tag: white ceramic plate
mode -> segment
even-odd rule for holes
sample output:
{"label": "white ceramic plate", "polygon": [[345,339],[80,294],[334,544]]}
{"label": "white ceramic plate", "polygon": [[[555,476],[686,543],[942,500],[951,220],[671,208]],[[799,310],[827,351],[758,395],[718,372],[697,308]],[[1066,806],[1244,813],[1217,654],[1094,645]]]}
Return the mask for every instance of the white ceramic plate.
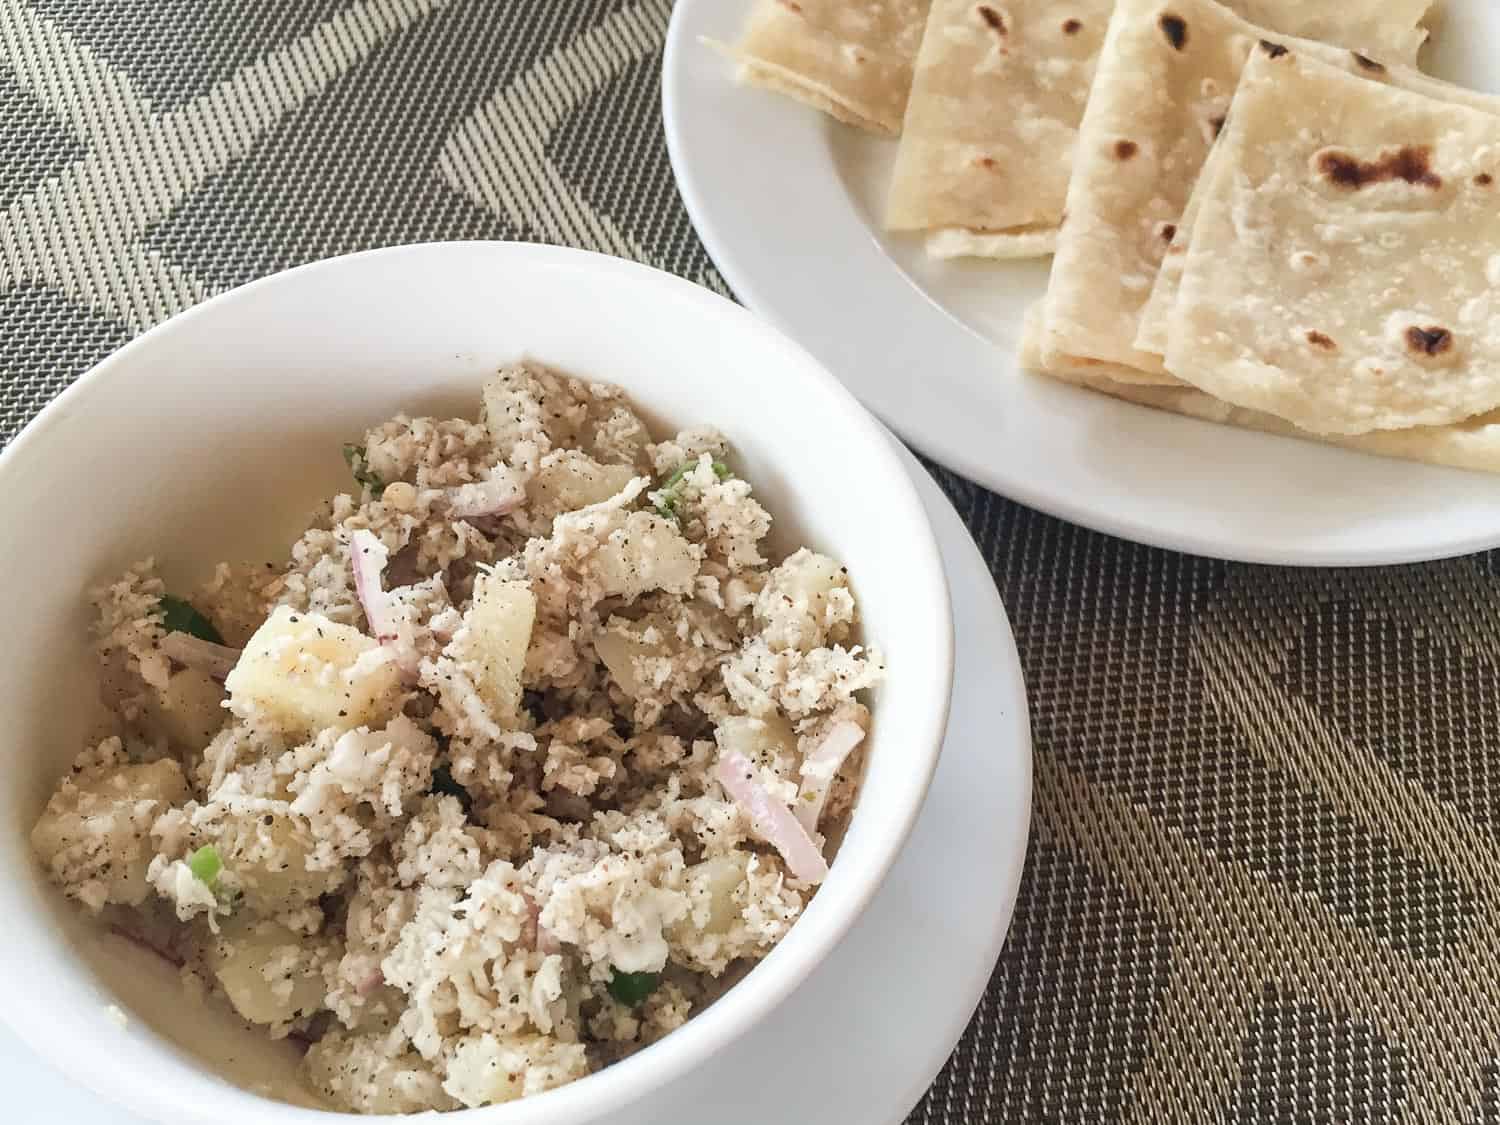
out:
{"label": "white ceramic plate", "polygon": [[[837,950],[785,1003],[726,1053],[611,1119],[619,1125],[763,1125],[770,1121],[813,1121],[829,1125],[880,1125],[902,1121],[944,1063],[982,993],[1010,922],[1026,850],[1030,810],[1031,755],[1025,694],[1014,641],[990,575],[958,517],[920,467],[911,463],[945,560],[955,611],[956,679],[947,740],[922,816],[879,893]],[[0,1026],[0,1088],[6,1089],[10,1125],[53,1125],[61,1120],[86,1125],[146,1125],[51,1070]],[[915,968],[912,950],[928,951]]]}
{"label": "white ceramic plate", "polygon": [[[733,82],[731,64],[700,39],[735,40],[750,0],[678,0],[664,58],[664,113],[669,150],[682,197],[709,252],[738,297],[805,345],[899,434],[932,457],[1003,494],[1071,521],[1145,543],[1231,559],[1304,565],[1383,564],[1464,554],[1500,543],[1500,481],[1491,476],[1411,465],[1162,414],[1021,373],[1014,360],[1023,310],[1045,289],[1046,259],[1017,264],[928,261],[915,238],[886,235],[877,223],[896,144],[844,127],[787,99]],[[1435,74],[1493,90],[1493,55],[1500,46],[1500,8],[1480,0],[1451,0],[1426,63]]]}

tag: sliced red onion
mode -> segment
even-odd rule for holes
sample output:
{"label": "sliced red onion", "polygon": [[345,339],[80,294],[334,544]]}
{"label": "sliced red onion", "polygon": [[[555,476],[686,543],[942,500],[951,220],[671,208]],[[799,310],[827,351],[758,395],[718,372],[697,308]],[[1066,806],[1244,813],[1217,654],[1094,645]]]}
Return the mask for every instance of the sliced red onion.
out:
{"label": "sliced red onion", "polygon": [[356,593],[368,622],[371,633],[392,655],[408,681],[417,675],[420,658],[402,615],[398,601],[382,586],[389,553],[382,541],[369,530],[359,528],[351,538],[351,563]]}
{"label": "sliced red onion", "polygon": [[551,930],[541,922],[541,906],[528,894],[524,894],[527,907],[527,919],[523,926],[519,942],[524,946],[547,955],[561,952],[561,944]]}
{"label": "sliced red onion", "polygon": [[506,515],[523,505],[526,499],[523,481],[501,467],[489,479],[480,482],[464,484],[445,490],[450,515],[456,518],[474,518]]}
{"label": "sliced red onion", "polygon": [[184,632],[176,631],[165,634],[160,643],[161,652],[175,662],[203,672],[217,680],[223,681],[234,668],[241,655],[241,650],[214,643]]}
{"label": "sliced red onion", "polygon": [[833,724],[818,745],[807,755],[801,768],[802,780],[795,808],[796,819],[809,834],[815,831],[831,788],[832,781],[849,755],[865,737],[865,731],[856,722],[845,720]]}
{"label": "sliced red onion", "polygon": [[526,904],[527,916],[522,925],[518,941],[521,946],[530,949],[536,948],[538,938],[540,907],[530,895],[523,892],[523,898]]}
{"label": "sliced red onion", "polygon": [[539,922],[537,932],[537,950],[545,955],[550,955],[560,953],[562,948],[561,943],[550,929]]}
{"label": "sliced red onion", "polygon": [[716,773],[726,792],[749,814],[754,829],[781,854],[793,876],[810,884],[820,883],[828,874],[827,863],[808,833],[784,803],[776,799],[759,781],[755,767],[744,755],[735,750],[723,754]]}
{"label": "sliced red onion", "polygon": [[356,593],[366,617],[372,634],[383,643],[394,640],[397,634],[397,620],[393,601],[383,588],[382,579],[389,555],[388,550],[380,539],[366,528],[354,531],[351,541],[351,563]]}

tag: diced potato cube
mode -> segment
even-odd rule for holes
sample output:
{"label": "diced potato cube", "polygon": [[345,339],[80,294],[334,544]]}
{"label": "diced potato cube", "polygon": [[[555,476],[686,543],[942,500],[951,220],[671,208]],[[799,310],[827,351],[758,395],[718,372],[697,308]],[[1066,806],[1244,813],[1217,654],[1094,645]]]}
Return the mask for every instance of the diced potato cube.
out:
{"label": "diced potato cube", "polygon": [[756,617],[764,624],[763,635],[773,650],[796,649],[806,652],[846,638],[849,626],[855,620],[855,605],[844,569],[833,558],[802,548],[777,566],[758,596],[755,611]]}
{"label": "diced potato cube", "polygon": [[778,570],[782,590],[795,599],[805,599],[809,612],[818,620],[825,619],[828,596],[834,588],[847,588],[847,578],[840,564],[828,556],[810,551],[804,548],[785,561]]}
{"label": "diced potato cube", "polygon": [[569,512],[605,501],[620,492],[636,475],[630,465],[602,465],[581,452],[569,450],[554,462],[541,468],[527,484],[528,501],[531,508],[551,513]]}
{"label": "diced potato cube", "polygon": [[482,420],[499,454],[504,458],[510,458],[517,444],[524,441],[534,441],[547,430],[543,423],[542,388],[523,364],[503,369],[485,383],[482,390]]}
{"label": "diced potato cube", "polygon": [[48,803],[32,832],[32,846],[51,875],[70,894],[97,911],[107,903],[137,905],[145,900],[150,889],[145,876],[152,854],[149,830],[156,817],[172,805],[186,801],[189,793],[178,763],[167,759],[144,764],[113,764],[107,771],[68,776]]}
{"label": "diced potato cube", "polygon": [[609,618],[603,630],[593,635],[595,650],[619,689],[638,704],[636,724],[654,726],[659,708],[690,697],[719,666],[722,658],[734,643],[722,632],[722,615],[716,610],[692,602],[674,607],[670,612],[646,612],[636,621],[616,615]]}
{"label": "diced potato cube", "polygon": [[246,915],[234,915],[222,923],[220,932],[207,951],[207,962],[235,1010],[248,1022],[271,1025],[311,1014],[323,1007],[325,991],[321,960],[315,947],[291,930],[275,922],[258,921]]}
{"label": "diced potato cube", "polygon": [[272,916],[295,909],[335,889],[341,881],[342,869],[309,871],[306,859],[313,848],[310,833],[293,817],[276,813],[228,819],[216,840],[217,849],[243,896],[242,908],[255,915]]}
{"label": "diced potato cube", "polygon": [[150,693],[145,708],[145,721],[150,730],[165,736],[173,749],[184,756],[201,752],[221,729],[227,716],[221,705],[224,698],[224,688],[203,671],[192,668],[184,668],[172,674],[164,690]]}
{"label": "diced potato cube", "polygon": [[237,665],[226,680],[233,711],[246,719],[265,721],[291,733],[312,733],[329,728],[348,730],[360,725],[381,726],[401,704],[399,668],[381,652],[378,642],[350,626],[336,623],[321,615],[279,606],[248,642]]}
{"label": "diced potato cube", "polygon": [[[606,630],[597,637],[595,643],[596,652],[608,670],[611,677],[626,695],[633,699],[639,698],[651,691],[654,685],[642,681],[643,662],[666,657],[670,651],[664,633],[659,629],[652,631],[651,623],[612,619]],[[648,634],[655,639],[647,640]]]}
{"label": "diced potato cube", "polygon": [[476,687],[493,719],[503,726],[515,724],[519,713],[522,694],[521,678],[536,614],[536,599],[526,582],[502,579],[491,573],[482,573],[475,579],[473,599],[464,616],[464,626],[449,645],[449,654],[473,666]]}
{"label": "diced potato cube", "polygon": [[723,753],[739,753],[754,763],[765,765],[796,761],[798,743],[795,733],[789,721],[777,712],[762,717],[726,716],[716,726],[715,739]]}
{"label": "diced potato cube", "polygon": [[703,891],[709,898],[708,918],[703,928],[707,933],[725,934],[741,913],[740,907],[734,901],[734,893],[746,882],[746,867],[749,857],[745,854],[714,856],[688,868],[685,874],[689,886]]}
{"label": "diced potato cube", "polygon": [[679,594],[691,593],[701,565],[692,545],[672,522],[654,514],[632,511],[621,528],[615,531],[599,546],[594,559],[594,569],[606,595],[633,599],[649,591],[660,589]]}

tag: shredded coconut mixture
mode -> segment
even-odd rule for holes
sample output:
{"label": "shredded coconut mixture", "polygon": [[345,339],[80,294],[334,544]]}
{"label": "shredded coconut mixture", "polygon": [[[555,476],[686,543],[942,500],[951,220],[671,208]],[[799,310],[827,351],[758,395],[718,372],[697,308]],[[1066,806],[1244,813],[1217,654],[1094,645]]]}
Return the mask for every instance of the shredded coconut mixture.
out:
{"label": "shredded coconut mixture", "polygon": [[80,753],[32,831],[34,850],[55,884],[110,926],[179,965],[187,982],[219,992],[243,1019],[306,1043],[305,1079],[332,1107],[375,1114],[470,1107],[514,1100],[577,1079],[666,1035],[715,998],[787,934],[827,872],[829,843],[853,806],[881,658],[857,644],[857,607],[844,567],[804,547],[773,563],[766,538],[772,523],[716,430],[695,428],[658,444],[620,390],[519,364],[485,384],[481,420],[394,417],[344,449],[358,490],[333,497],[280,564],[223,565],[188,597],[172,596],[148,559],[94,593],[100,680],[114,732]]}

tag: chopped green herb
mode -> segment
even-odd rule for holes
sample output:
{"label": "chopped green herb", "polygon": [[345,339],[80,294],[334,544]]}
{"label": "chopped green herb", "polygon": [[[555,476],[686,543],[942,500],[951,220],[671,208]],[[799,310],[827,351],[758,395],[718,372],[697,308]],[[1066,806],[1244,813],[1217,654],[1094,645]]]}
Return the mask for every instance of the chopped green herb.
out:
{"label": "chopped green herb", "polygon": [[222,869],[222,861],[214,845],[205,845],[192,853],[187,860],[188,867],[195,878],[212,888]]}
{"label": "chopped green herb", "polygon": [[170,595],[163,595],[159,600],[159,610],[163,625],[168,632],[182,632],[215,644],[223,644],[223,638],[214,625],[188,602]]}
{"label": "chopped green herb", "polygon": [[[697,467],[697,460],[680,465],[664,482],[658,492],[658,498],[655,504],[656,511],[664,517],[675,520],[679,518],[678,508],[682,501],[681,487],[688,473]],[[713,471],[720,481],[730,478],[732,474],[724,463],[714,460],[711,465]]]}
{"label": "chopped green herb", "polygon": [[360,446],[353,443],[345,443],[342,447],[343,457],[357,483],[369,489],[377,499],[384,491],[386,483],[379,475],[370,469],[364,449]]}
{"label": "chopped green herb", "polygon": [[447,767],[438,765],[433,771],[430,792],[435,795],[447,795],[455,797],[460,803],[466,816],[471,813],[473,805],[472,797],[464,787],[455,781]]}
{"label": "chopped green herb", "polygon": [[659,973],[647,972],[627,973],[615,969],[607,986],[608,993],[617,1001],[629,1007],[638,1007],[658,987],[661,978]]}

